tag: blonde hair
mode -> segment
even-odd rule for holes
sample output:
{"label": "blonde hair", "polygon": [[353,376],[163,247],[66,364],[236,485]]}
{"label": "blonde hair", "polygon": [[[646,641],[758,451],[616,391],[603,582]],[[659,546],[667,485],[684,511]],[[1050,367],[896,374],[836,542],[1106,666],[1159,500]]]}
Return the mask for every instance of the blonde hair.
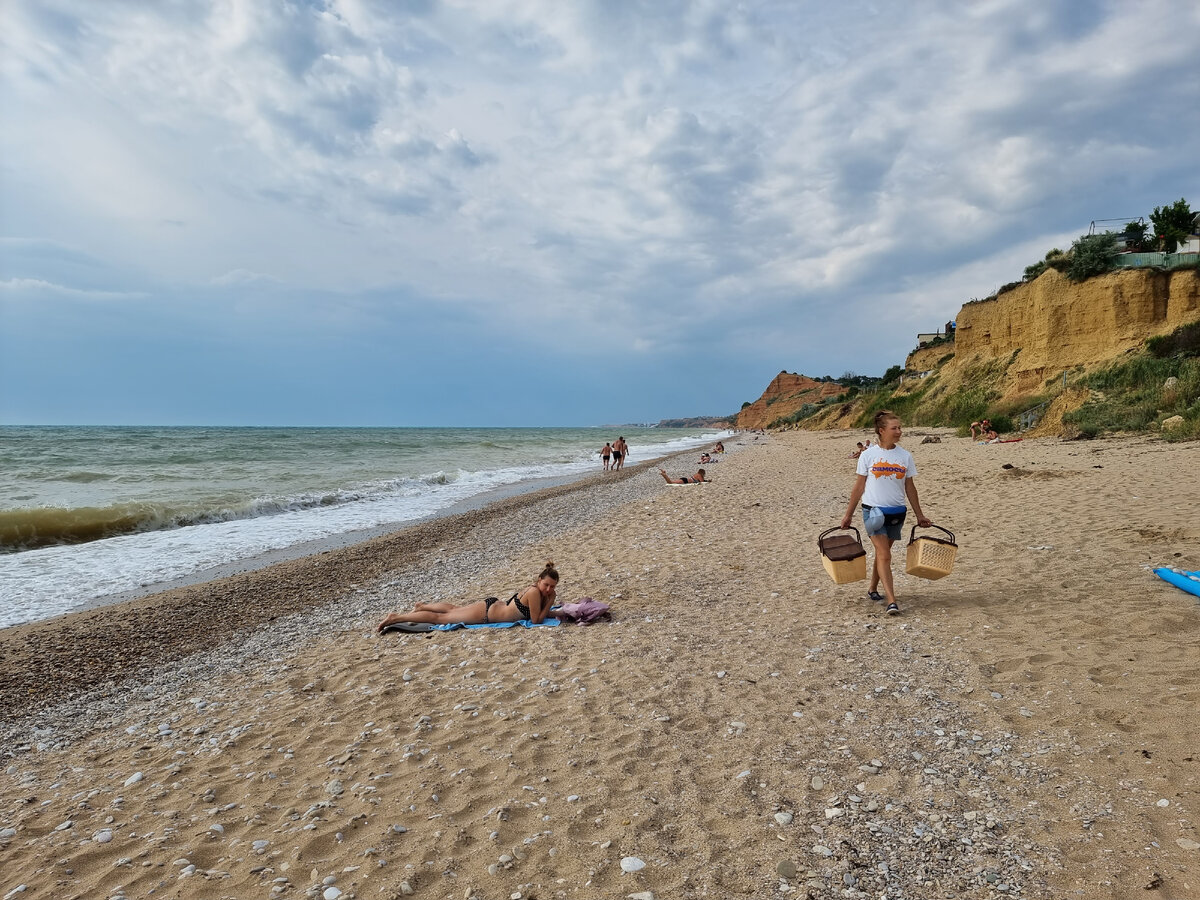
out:
{"label": "blonde hair", "polygon": [[878,437],[881,431],[887,422],[893,419],[899,421],[900,417],[890,410],[880,410],[875,414],[874,421],[874,431]]}

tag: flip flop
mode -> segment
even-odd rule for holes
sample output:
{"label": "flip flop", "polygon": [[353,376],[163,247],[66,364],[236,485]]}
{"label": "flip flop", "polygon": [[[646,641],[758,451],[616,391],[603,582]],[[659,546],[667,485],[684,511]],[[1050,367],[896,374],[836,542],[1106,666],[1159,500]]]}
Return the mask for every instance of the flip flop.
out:
{"label": "flip flop", "polygon": [[886,611],[888,615],[900,615],[900,609],[896,603],[891,603],[887,606]]}
{"label": "flip flop", "polygon": [[867,597],[874,602],[883,603],[885,598],[884,595],[877,591],[868,591]]}
{"label": "flip flop", "polygon": [[379,631],[380,635],[391,633],[427,633],[435,630],[435,625],[427,623],[413,623],[402,622],[389,625]]}

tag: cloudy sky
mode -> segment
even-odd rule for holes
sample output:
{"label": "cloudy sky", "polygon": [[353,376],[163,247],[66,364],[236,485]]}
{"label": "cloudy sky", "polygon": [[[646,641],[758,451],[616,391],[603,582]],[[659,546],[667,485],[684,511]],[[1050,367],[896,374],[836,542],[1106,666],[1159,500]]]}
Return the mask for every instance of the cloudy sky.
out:
{"label": "cloudy sky", "polygon": [[1182,197],[1200,207],[1200,4],[1189,2],[750,0],[161,0],[0,0],[0,424],[69,423],[384,425],[587,425],[736,412],[779,372],[880,374],[972,298],[986,296],[1056,245],[1065,248],[1097,219],[1138,217]]}

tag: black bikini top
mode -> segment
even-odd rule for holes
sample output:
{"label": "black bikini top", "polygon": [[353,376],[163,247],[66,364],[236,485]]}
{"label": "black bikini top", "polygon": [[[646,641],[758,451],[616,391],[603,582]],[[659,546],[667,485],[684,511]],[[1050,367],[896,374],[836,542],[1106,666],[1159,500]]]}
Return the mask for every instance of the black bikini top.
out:
{"label": "black bikini top", "polygon": [[531,621],[531,613],[529,607],[521,602],[519,598],[519,593],[515,593],[508,602],[511,604],[515,604],[526,621]]}

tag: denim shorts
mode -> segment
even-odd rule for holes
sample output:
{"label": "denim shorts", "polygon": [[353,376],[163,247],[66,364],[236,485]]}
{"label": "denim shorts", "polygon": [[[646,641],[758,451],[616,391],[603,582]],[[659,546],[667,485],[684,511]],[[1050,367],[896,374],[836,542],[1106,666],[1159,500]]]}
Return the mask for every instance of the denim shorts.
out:
{"label": "denim shorts", "polygon": [[894,542],[901,539],[907,510],[903,507],[874,507],[863,504],[862,509],[865,532],[870,536],[886,533],[889,539]]}

